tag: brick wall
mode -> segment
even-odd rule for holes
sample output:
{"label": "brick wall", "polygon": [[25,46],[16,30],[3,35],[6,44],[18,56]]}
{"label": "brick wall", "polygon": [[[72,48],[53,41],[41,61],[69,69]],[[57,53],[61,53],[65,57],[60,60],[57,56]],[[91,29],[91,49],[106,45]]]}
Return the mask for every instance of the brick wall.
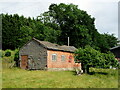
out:
{"label": "brick wall", "polygon": [[[74,62],[74,54],[69,52],[55,51],[51,50],[47,50],[47,55],[48,53],[47,60],[47,68],[73,68],[77,66],[78,67],[80,67],[81,64],[78,64]],[[57,60],[56,61],[52,61],[52,54],[56,54],[57,56]],[[62,61],[61,59],[61,55],[65,55],[65,61]]]}

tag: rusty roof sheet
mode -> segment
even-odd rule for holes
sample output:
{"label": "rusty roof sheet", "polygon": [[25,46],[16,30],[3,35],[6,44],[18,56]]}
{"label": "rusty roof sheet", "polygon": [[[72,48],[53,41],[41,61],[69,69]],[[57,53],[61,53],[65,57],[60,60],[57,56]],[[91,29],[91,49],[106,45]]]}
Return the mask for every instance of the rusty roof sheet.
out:
{"label": "rusty roof sheet", "polygon": [[37,39],[34,38],[32,39],[38,42],[44,46],[45,48],[53,50],[57,50],[71,52],[73,52],[77,49],[73,46],[67,46],[65,45],[61,46],[57,44],[52,43],[47,41],[41,41]]}

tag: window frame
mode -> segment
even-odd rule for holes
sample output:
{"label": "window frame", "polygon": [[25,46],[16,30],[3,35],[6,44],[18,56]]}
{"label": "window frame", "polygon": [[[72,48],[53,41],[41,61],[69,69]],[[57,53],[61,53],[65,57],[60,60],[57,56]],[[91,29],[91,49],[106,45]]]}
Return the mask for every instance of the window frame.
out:
{"label": "window frame", "polygon": [[[61,55],[61,61],[65,62],[64,61],[66,61],[65,58],[67,57],[65,55]],[[64,57],[64,58],[63,58]],[[63,60],[64,59],[64,60]]]}
{"label": "window frame", "polygon": [[[51,57],[52,61],[57,61],[57,54],[52,54],[52,59]],[[54,58],[53,59],[53,57],[54,57]]]}

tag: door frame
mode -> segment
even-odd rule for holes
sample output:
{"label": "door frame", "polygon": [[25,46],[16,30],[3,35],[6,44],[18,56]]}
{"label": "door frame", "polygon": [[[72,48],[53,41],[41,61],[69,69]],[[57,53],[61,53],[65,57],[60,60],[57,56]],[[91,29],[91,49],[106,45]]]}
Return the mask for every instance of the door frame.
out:
{"label": "door frame", "polygon": [[[21,55],[20,58],[21,56],[20,67],[23,69],[27,69],[28,67],[28,55]],[[26,68],[23,68],[22,63],[22,56],[27,56],[26,63]]]}

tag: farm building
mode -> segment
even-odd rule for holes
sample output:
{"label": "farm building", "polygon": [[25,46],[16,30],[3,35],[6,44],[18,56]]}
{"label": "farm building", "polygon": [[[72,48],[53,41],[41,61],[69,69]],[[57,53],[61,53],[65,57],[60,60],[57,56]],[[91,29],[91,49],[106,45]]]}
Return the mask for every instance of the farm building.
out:
{"label": "farm building", "polygon": [[115,55],[116,59],[118,59],[120,63],[120,46],[117,46],[110,49],[110,51]]}
{"label": "farm building", "polygon": [[75,63],[74,60],[74,54],[73,54],[76,49],[74,46],[67,46],[65,45],[61,46],[57,44],[55,44],[45,41],[41,41],[34,38],[28,42],[20,49],[19,53],[20,67],[23,69],[38,69],[55,70],[71,70],[75,67],[79,67],[80,69],[81,65],[80,63]]}

